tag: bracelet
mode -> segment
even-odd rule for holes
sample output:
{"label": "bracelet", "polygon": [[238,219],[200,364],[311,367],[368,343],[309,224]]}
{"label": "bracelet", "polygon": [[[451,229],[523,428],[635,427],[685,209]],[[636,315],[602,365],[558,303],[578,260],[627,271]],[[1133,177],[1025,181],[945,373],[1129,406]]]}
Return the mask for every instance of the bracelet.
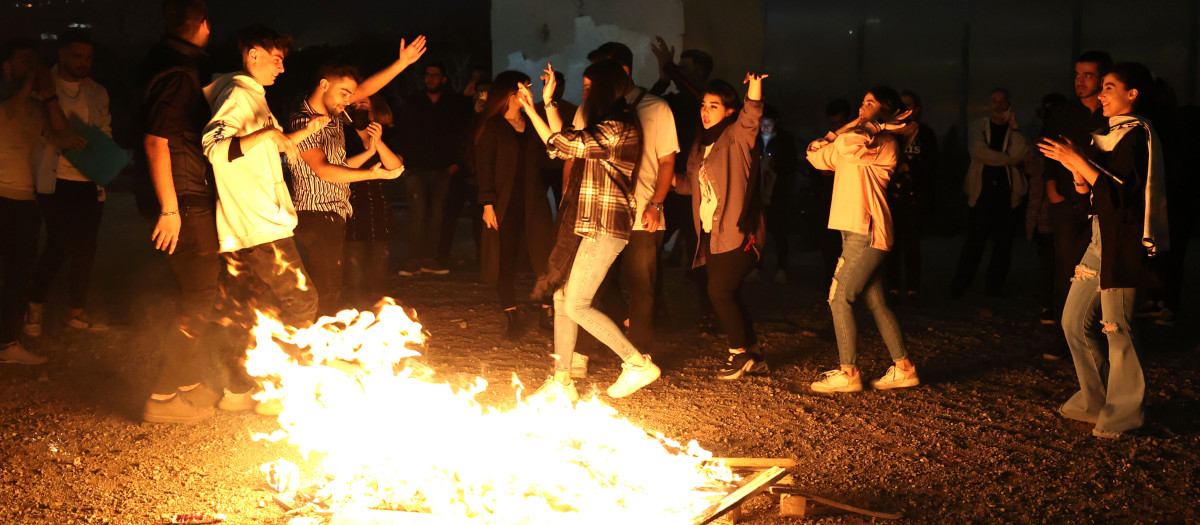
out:
{"label": "bracelet", "polygon": [[550,100],[545,102],[544,105],[547,108],[553,108],[557,109],[558,107],[558,102],[552,99]]}
{"label": "bracelet", "polygon": [[164,217],[177,215],[179,214],[179,210],[178,209],[170,212],[166,212],[160,213],[160,217]]}
{"label": "bracelet", "polygon": [[659,211],[660,213],[663,212],[664,203],[662,202],[649,202],[648,204]]}

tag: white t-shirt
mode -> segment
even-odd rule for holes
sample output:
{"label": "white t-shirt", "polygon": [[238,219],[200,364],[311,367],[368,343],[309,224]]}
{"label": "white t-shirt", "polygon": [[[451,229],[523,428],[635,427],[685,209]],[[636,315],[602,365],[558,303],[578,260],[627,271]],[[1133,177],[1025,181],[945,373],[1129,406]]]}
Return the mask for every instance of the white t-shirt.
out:
{"label": "white t-shirt", "polygon": [[[640,164],[637,168],[635,194],[636,211],[633,230],[644,231],[641,221],[642,214],[654,195],[657,182],[659,159],[668,155],[680,153],[674,118],[669,106],[664,99],[647,92],[638,104],[637,111],[643,134],[643,151]],[[584,129],[586,125],[585,116],[587,111],[582,105],[576,113],[572,124],[575,129]],[[626,96],[628,102],[633,103],[644,90],[636,88]],[[665,219],[659,225],[658,231],[666,230]]]}
{"label": "white t-shirt", "polygon": [[[88,105],[87,96],[83,91],[83,86],[81,82],[72,82],[62,79],[59,75],[54,75],[59,105],[62,109],[74,133],[81,135],[90,127],[90,110]],[[86,182],[90,180],[85,176],[63,155],[59,155],[56,176],[59,179]]]}
{"label": "white t-shirt", "polygon": [[[718,206],[718,201],[715,191],[702,162],[700,169],[700,174],[699,178],[701,195],[701,201],[699,209],[702,231],[711,233],[716,210]],[[706,159],[713,147],[713,143],[704,147],[704,159]]]}

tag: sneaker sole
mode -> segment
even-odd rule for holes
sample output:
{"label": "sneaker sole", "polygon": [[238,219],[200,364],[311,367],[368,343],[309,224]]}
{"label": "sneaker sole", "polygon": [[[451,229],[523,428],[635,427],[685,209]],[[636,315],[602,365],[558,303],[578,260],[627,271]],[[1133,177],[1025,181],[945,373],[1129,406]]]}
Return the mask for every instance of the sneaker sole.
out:
{"label": "sneaker sole", "polygon": [[422,268],[421,273],[429,274],[434,275],[446,275],[451,272],[448,270],[433,270]]}
{"label": "sneaker sole", "polygon": [[748,374],[756,374],[768,372],[768,365],[764,362],[749,360],[743,365],[743,367],[731,373],[719,376],[721,380],[736,380]]}
{"label": "sneaker sole", "polygon": [[570,377],[573,379],[583,379],[587,377],[587,373],[586,370],[572,369],[570,372]]}
{"label": "sneaker sole", "polygon": [[909,379],[909,380],[887,383],[872,383],[872,388],[876,390],[887,390],[899,388],[905,388],[917,386],[920,384],[919,379]]}
{"label": "sneaker sole", "polygon": [[153,423],[188,424],[195,424],[210,418],[214,415],[210,413],[202,416],[181,417],[163,416],[148,415],[144,414],[142,419],[146,422]]}
{"label": "sneaker sole", "polygon": [[810,386],[814,392],[821,393],[833,393],[856,392],[860,392],[864,389],[861,384],[851,385],[844,387],[825,387],[814,384]]}
{"label": "sneaker sole", "polygon": [[630,388],[627,392],[618,392],[619,395],[614,395],[611,391],[608,391],[608,395],[613,398],[621,398],[629,396],[653,382],[657,380],[661,375],[661,369],[656,366],[652,375],[635,386]]}

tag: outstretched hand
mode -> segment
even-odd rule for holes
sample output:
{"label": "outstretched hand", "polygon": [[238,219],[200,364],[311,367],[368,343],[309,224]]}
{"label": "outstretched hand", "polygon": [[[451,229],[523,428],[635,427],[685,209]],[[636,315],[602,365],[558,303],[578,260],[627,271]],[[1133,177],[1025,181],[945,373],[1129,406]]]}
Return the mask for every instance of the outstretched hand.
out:
{"label": "outstretched hand", "polygon": [[546,68],[543,69],[543,73],[541,76],[543,83],[543,88],[542,99],[544,102],[552,100],[557,86],[554,70],[551,63],[548,62]]}
{"label": "outstretched hand", "polygon": [[770,76],[767,74],[757,74],[748,72],[743,81],[744,84],[748,84],[747,99],[757,101],[762,100],[762,81]]}
{"label": "outstretched hand", "polygon": [[423,55],[426,51],[426,38],[423,34],[413,40],[411,44],[406,45],[406,41],[403,38],[400,43],[399,60],[405,67],[417,62]]}
{"label": "outstretched hand", "polygon": [[893,116],[890,120],[881,124],[880,126],[883,131],[898,131],[905,130],[914,123],[907,121],[913,114],[912,108]]}
{"label": "outstretched hand", "polygon": [[655,42],[651,45],[651,50],[658,62],[660,69],[664,67],[668,64],[673,64],[674,62],[675,49],[672,45],[670,48],[661,36],[655,36]]}
{"label": "outstretched hand", "polygon": [[1062,142],[1046,137],[1038,144],[1039,151],[1045,156],[1050,159],[1060,162],[1063,166],[1073,170],[1072,165],[1084,161],[1084,157],[1080,149],[1068,138],[1062,137]]}
{"label": "outstretched hand", "polygon": [[533,111],[533,98],[528,85],[523,83],[518,85],[518,100],[527,111]]}

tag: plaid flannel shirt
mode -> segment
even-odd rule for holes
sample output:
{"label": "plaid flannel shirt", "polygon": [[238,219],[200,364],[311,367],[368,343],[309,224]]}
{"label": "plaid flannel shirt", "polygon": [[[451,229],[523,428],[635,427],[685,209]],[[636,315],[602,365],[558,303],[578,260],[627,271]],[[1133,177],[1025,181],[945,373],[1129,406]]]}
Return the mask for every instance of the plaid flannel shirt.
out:
{"label": "plaid flannel shirt", "polygon": [[[581,130],[567,129],[551,135],[546,145],[551,158],[580,158],[584,163],[574,232],[583,238],[595,239],[600,233],[628,241],[632,229],[636,207],[633,191],[634,185],[633,176],[641,149],[640,139],[636,127],[628,123],[607,119],[595,126]],[[628,191],[624,191],[614,177],[620,177]]]}

